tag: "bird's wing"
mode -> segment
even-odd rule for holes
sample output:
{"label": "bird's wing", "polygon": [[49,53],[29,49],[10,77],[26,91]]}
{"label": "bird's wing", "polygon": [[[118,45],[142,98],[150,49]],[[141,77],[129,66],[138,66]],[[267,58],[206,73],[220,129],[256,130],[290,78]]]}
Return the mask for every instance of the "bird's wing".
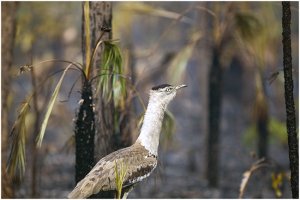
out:
{"label": "bird's wing", "polygon": [[131,152],[132,155],[124,158],[123,163],[125,164],[125,168],[127,167],[126,171],[126,175],[124,180],[123,187],[136,183],[142,180],[150,175],[152,171],[156,168],[157,164],[157,157],[149,153],[144,147],[139,144],[135,144],[137,147],[133,150]]}
{"label": "bird's wing", "polygon": [[156,168],[157,161],[155,156],[151,155],[147,151],[143,149],[144,147],[140,145],[133,146],[119,150],[108,155],[100,160],[88,174],[85,178],[80,181],[74,189],[68,196],[68,198],[86,198],[101,191],[114,190],[116,189],[116,178],[115,167],[117,167],[120,173],[122,164],[126,174],[123,183],[123,187],[133,184],[140,181],[149,176],[151,172]]}

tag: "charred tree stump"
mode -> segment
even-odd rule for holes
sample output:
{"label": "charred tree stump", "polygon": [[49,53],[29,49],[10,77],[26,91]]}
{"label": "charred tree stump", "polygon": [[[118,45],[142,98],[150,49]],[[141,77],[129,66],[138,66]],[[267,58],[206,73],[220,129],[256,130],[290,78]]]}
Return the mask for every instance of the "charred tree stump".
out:
{"label": "charred tree stump", "polygon": [[76,183],[83,179],[94,166],[94,149],[95,127],[95,121],[93,107],[93,96],[91,84],[87,80],[83,84],[82,93],[80,103],[81,104],[77,116],[75,128],[76,155],[75,174]]}

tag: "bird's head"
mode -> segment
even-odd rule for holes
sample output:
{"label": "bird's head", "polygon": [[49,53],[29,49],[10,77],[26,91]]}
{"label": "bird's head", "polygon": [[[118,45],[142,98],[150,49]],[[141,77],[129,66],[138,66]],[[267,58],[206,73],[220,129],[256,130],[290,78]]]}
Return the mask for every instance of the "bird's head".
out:
{"label": "bird's head", "polygon": [[156,100],[161,102],[166,105],[175,97],[178,90],[182,88],[187,87],[186,85],[182,85],[174,86],[167,84],[163,84],[153,87],[150,91],[150,97],[154,97]]}

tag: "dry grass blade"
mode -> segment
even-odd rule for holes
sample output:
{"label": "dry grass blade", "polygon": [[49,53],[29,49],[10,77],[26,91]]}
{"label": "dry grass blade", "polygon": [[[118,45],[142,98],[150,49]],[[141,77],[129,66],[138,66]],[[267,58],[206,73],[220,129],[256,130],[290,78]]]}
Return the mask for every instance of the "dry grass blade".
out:
{"label": "dry grass blade", "polygon": [[36,140],[37,142],[37,146],[40,147],[41,147],[42,142],[44,137],[45,132],[48,122],[49,118],[53,108],[55,101],[57,97],[64,78],[66,73],[71,66],[72,68],[72,65],[69,65],[64,71],[59,81],[56,86],[54,91],[50,99],[43,122],[41,126],[41,129],[38,135]]}
{"label": "dry grass blade", "polygon": [[89,77],[90,71],[90,59],[91,55],[90,48],[91,44],[90,31],[90,26],[89,9],[89,3],[90,2],[86,1],[82,4],[84,4],[84,29],[86,34],[85,35],[85,48],[86,52],[85,59],[86,57],[85,69],[85,73],[87,77]]}
{"label": "dry grass blade", "polygon": [[242,198],[243,195],[247,184],[251,175],[252,172],[250,170],[243,173],[243,178],[240,185],[240,189],[239,192],[240,190],[239,198]]}
{"label": "dry grass blade", "polygon": [[19,170],[19,176],[20,174],[21,178],[25,171],[25,162],[26,154],[25,156],[26,130],[26,116],[28,113],[30,109],[29,102],[31,98],[31,96],[27,101],[22,104],[19,110],[18,118],[15,122],[13,127],[11,133],[12,146],[8,161],[7,171],[11,177],[15,176],[17,169]]}
{"label": "dry grass blade", "polygon": [[261,158],[263,159],[260,159],[254,163],[252,164],[251,168],[247,171],[243,173],[243,178],[240,185],[239,196],[239,198],[242,198],[244,194],[247,184],[250,178],[254,171],[263,167],[268,167],[269,165],[270,164],[266,163],[265,158]]}
{"label": "dry grass blade", "polygon": [[216,19],[217,19],[216,13],[209,9],[205,7],[201,6],[196,6],[195,8],[199,10],[207,12],[209,14]]}
{"label": "dry grass blade", "polygon": [[[46,63],[64,63],[72,65],[77,69],[80,71],[82,71],[82,67],[83,67],[81,63],[66,60],[58,59],[50,59],[48,60],[44,60],[38,63],[37,63],[30,65],[21,66],[19,69],[19,74],[23,74],[22,73],[31,71],[33,67],[35,68],[42,65]],[[48,79],[47,77],[46,79]]]}
{"label": "dry grass blade", "polygon": [[[157,16],[158,17],[163,17],[171,19],[178,19],[176,18],[180,17],[180,13],[178,13],[170,11],[156,7],[143,3],[135,3],[137,2],[130,4],[124,4],[120,6],[120,9],[130,12],[133,12],[141,14]],[[193,22],[194,21],[190,18],[184,16],[184,17],[181,18],[181,22],[192,24]]]}
{"label": "dry grass blade", "polygon": [[178,52],[171,62],[167,72],[168,76],[168,80],[170,80],[170,82],[178,82],[182,81],[182,78],[189,60],[192,56],[193,55],[193,51],[197,43],[201,38],[202,36],[201,32],[197,32],[192,35],[191,40],[188,45]]}

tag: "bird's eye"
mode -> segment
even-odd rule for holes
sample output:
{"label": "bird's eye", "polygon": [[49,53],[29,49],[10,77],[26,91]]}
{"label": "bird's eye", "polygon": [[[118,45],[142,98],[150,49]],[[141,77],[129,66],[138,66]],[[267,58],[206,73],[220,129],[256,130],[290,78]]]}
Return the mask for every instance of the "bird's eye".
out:
{"label": "bird's eye", "polygon": [[171,88],[167,88],[166,90],[167,92],[171,92]]}

